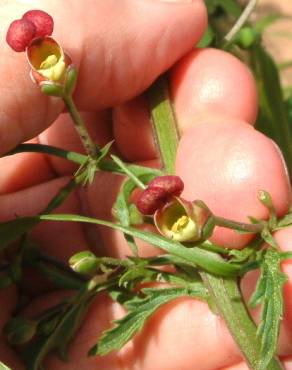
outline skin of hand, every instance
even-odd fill
[[[11,21],[17,18],[29,9],[43,9],[53,16],[56,27],[53,35],[72,58],[79,69],[79,78],[75,96],[78,106],[82,110],[93,138],[101,145],[113,139],[111,128],[111,108],[141,94],[159,74],[166,70],[191,49],[201,36],[206,26],[206,11],[202,1],[183,2],[151,0],[95,0],[8,1],[2,0],[0,8],[1,21],[0,34],[4,35]],[[246,365],[240,363],[242,359],[238,350],[222,320],[211,312],[206,304],[195,299],[183,298],[164,306],[150,319],[141,333],[120,351],[104,357],[87,358],[87,351],[98,339],[102,331],[108,327],[111,320],[121,317],[124,313],[124,309],[104,295],[94,301],[78,334],[70,346],[68,363],[63,363],[55,355],[50,355],[45,364],[46,369],[123,370],[246,370]],[[81,145],[67,114],[63,112],[64,107],[58,99],[43,96],[29,78],[29,70],[23,54],[14,55],[1,36],[0,91],[0,146],[2,154],[22,142],[27,140],[54,145],[73,150],[82,151]],[[59,189],[67,183],[74,167],[63,160],[32,153],[27,153],[1,159],[0,186],[0,221],[12,219],[17,215],[32,215],[41,211]],[[34,229],[33,238],[46,252],[65,261],[77,251],[92,248],[97,254],[122,257],[130,253],[121,235],[115,232],[67,223],[43,223]],[[80,213],[109,219],[111,206],[119,188],[121,177],[108,173],[98,173],[92,187],[73,193],[57,211],[63,213]],[[35,297],[25,314],[33,315],[57,303],[69,293],[64,292],[46,293],[41,281],[37,283],[28,276],[27,283]],[[9,320],[17,301],[17,292],[15,286],[0,291],[1,312],[0,317],[0,328]],[[0,337],[0,359],[14,370],[25,369],[16,354],[6,345],[4,338]],[[140,249],[143,255],[158,253],[155,249],[140,242]],[[289,361],[285,365],[287,370],[291,368]],[[141,152],[140,160],[147,159]]]

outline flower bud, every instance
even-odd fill
[[[250,27],[243,27],[238,33],[236,39],[237,44],[242,48],[244,49],[248,49],[256,43],[260,41],[261,35],[259,32],[254,29]]]
[[[214,227],[212,227],[211,222],[208,224],[209,219],[211,215],[208,209],[202,206],[197,202],[190,202],[180,198],[174,198],[169,202],[155,212],[154,218],[155,224],[159,232],[166,237],[179,242],[195,242],[207,237],[209,237],[212,232]],[[204,229],[208,225],[208,230]]]
[[[4,332],[6,335],[9,343],[13,345],[18,345],[23,344],[29,341],[33,338],[36,333],[37,327],[37,322],[26,318],[20,317],[16,317],[14,318],[8,322],[4,328]]]
[[[261,190],[258,193],[258,198],[263,205],[269,209],[273,209],[274,208],[271,196],[267,191]]]
[[[88,251],[82,251],[72,256],[69,260],[69,264],[72,269],[76,272],[83,274],[90,275],[95,273],[98,267],[98,259],[92,252]]]

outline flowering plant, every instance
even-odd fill
[[[188,115],[180,105],[180,94],[184,96],[184,105],[188,105],[187,113],[196,108],[183,92],[183,84],[178,90],[174,85],[172,100],[177,117],[173,113],[163,76],[148,90],[155,137],[160,154],[161,170],[128,163],[111,153],[113,141],[101,147],[96,144],[74,102],[73,95],[78,75],[74,63],[53,36],[54,19],[43,10],[32,10],[25,13],[21,19],[12,22],[7,32],[6,42],[15,52],[25,52],[33,80],[48,99],[62,99],[83,144],[86,155],[47,145],[22,144],[7,154],[12,155],[26,151],[42,152],[70,160],[79,166],[68,182],[38,215],[14,218],[0,224],[0,233],[3,268],[0,272],[0,284],[3,288],[16,283],[25,291],[22,277],[28,267],[37,270],[37,276],[47,279],[54,287],[72,291],[71,295],[34,316],[28,316],[21,306],[4,328],[7,341],[21,357],[29,370],[41,370],[45,357],[53,350],[58,350],[61,358],[67,360],[69,346],[96,298],[103,292],[127,309],[127,313],[110,328],[105,330],[88,351],[89,356],[106,356],[111,352],[120,350],[162,305],[183,297],[205,301],[214,315],[219,315],[226,323],[248,366],[254,370],[280,370],[281,366],[277,354],[279,334],[286,303],[283,294],[283,288],[288,278],[281,269],[281,262],[291,258],[291,252],[283,252],[278,245],[278,233],[280,229],[289,230],[292,218],[288,208],[291,202],[291,191],[287,171],[280,152],[269,138],[251,127],[257,108],[246,111],[222,105],[218,100],[218,94],[211,89],[211,101],[206,103],[208,112],[212,109],[222,110],[206,120],[205,112],[197,111],[195,127],[189,127]],[[182,76],[181,68],[191,68],[199,62],[201,69],[205,62],[205,55],[216,55],[216,77],[222,78],[217,68],[221,59],[231,68],[241,68],[253,92],[254,81],[241,62],[219,48],[257,58],[253,66],[260,88],[273,74],[279,90],[278,72],[273,61],[261,46],[260,31],[251,27],[241,28],[251,10],[252,0],[223,40],[220,27],[206,33],[197,49],[175,66],[171,73],[170,82],[175,84]],[[79,223],[105,227],[123,233],[128,250],[125,258],[102,256],[87,250],[78,251],[65,263],[48,255],[36,246],[31,231],[44,221]],[[114,221],[75,214],[53,213],[77,187],[81,189],[80,194],[97,190],[94,196],[107,198],[106,185],[99,186],[98,179],[107,173],[124,176],[119,191],[111,205]],[[239,283],[243,283],[248,272],[260,269],[260,276],[249,302],[251,308],[261,304],[263,308],[258,328],[249,314]],[[280,110],[287,130],[288,118],[282,95],[277,96],[277,108],[265,103],[273,100],[268,89],[260,90],[261,114],[269,117],[272,123]],[[292,164],[289,131],[275,133],[271,130],[268,134],[279,143],[290,171]],[[143,255],[137,239],[159,248],[159,255]],[[230,16],[229,11],[207,2],[211,20],[216,17],[220,8],[227,22]],[[272,170],[277,178],[276,183],[269,181]],[[99,236],[106,244],[111,238],[104,238],[102,228]],[[217,50],[206,47],[211,43],[217,46]],[[218,46],[215,34],[222,38]],[[245,180],[248,185],[244,189],[241,185]],[[264,163],[263,152],[269,158]],[[193,77],[200,77],[196,69]],[[228,212],[235,217],[224,217]],[[245,117],[233,117],[240,113]],[[251,208],[255,214],[247,214]],[[241,12],[239,5],[234,8]]]

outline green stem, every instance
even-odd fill
[[[243,26],[246,22],[247,20],[250,16],[257,4],[258,0],[250,0],[247,5],[246,7],[238,19],[235,24],[224,38],[228,43],[230,43]]]
[[[78,133],[84,147],[87,153],[90,157],[94,159],[97,157],[98,153],[98,149],[96,145],[92,140],[90,136],[83,120],[79,112],[76,107],[71,95],[64,95],[63,99],[68,110],[75,125],[75,127]]]
[[[50,213],[55,209],[61,205],[71,193],[71,192],[75,190],[79,184],[78,183],[75,179],[71,179],[65,186],[61,188],[51,201],[50,201],[46,207],[41,213]]]
[[[24,152],[33,152],[42,153],[55,156],[69,160],[74,163],[79,165],[83,165],[87,162],[88,158],[87,156],[76,152],[69,151],[56,147],[48,145],[30,143],[30,144],[25,143],[19,145],[11,151],[5,155],[12,155]],[[99,169],[103,171],[114,172],[120,174],[125,174],[123,169],[119,166],[112,160],[103,157],[103,160],[99,162]],[[130,164],[125,164],[130,172],[137,172],[140,168],[147,169],[146,167]],[[155,170],[157,172],[157,176],[161,176],[163,173],[158,170],[151,169],[150,171],[152,174]]]
[[[219,277],[201,270],[200,274],[210,293],[213,297],[215,305],[226,324],[249,365],[251,370],[256,370],[261,351],[260,343],[256,334],[256,326],[248,313],[239,290],[237,282],[234,278]],[[164,78],[160,78],[150,90],[150,97],[152,109],[153,126],[155,131],[160,151],[162,162],[167,173],[173,174],[176,153],[178,142],[178,137],[170,103],[168,100],[167,85]],[[218,224],[238,229],[239,226],[246,230],[252,227],[253,231],[259,232],[259,225],[238,224],[218,217],[216,219]],[[272,361],[267,370],[281,370],[282,368],[277,359]]]
[[[137,186],[138,187],[142,189],[146,189],[146,187],[144,183],[130,170],[126,164],[117,157],[113,155],[111,155],[111,157],[113,160],[130,179],[132,179]]]
[[[216,306],[220,314],[223,318],[229,330],[235,341],[240,348],[250,369],[257,369],[259,364],[259,355],[261,351],[261,344],[257,334],[257,329],[250,317],[245,306],[242,301],[242,297],[236,279],[230,278],[221,278],[201,271],[201,276],[216,304]],[[266,370],[279,370],[283,369],[280,363],[277,359],[273,359]]]
[[[46,154],[56,156],[73,162],[79,165],[85,164],[87,160],[87,156],[80,154],[76,152],[67,151],[63,149],[56,147],[48,145],[32,143],[25,143],[19,145],[5,155],[14,155],[19,153],[28,152],[34,152]]]
[[[78,273],[73,270],[67,265],[65,264],[61,261],[49,255],[48,255],[41,251],[39,251],[39,255],[38,258],[40,261],[55,267],[56,268],[67,275],[72,276],[74,279],[84,283],[88,281],[87,277]]]
[[[168,86],[166,77],[162,76],[152,86],[149,91],[149,100],[151,109],[153,130],[156,139],[157,147],[159,148],[162,165],[163,170],[169,174],[174,173],[175,159],[178,140],[178,135],[177,128],[171,104],[168,98]]]
[[[219,226],[239,231],[250,233],[259,233],[264,230],[262,229],[265,227],[261,224],[250,224],[238,222],[226,219],[221,217],[215,216],[214,215],[214,220],[216,225]]]

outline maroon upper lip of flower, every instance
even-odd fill
[[[31,10],[26,12],[21,19],[13,21],[10,25],[7,32],[6,36],[6,40],[8,44],[13,50],[17,52],[21,52],[25,51],[28,46],[32,43],[32,41],[38,38],[42,38],[46,36],[50,36],[53,32],[54,24],[53,18],[48,14],[41,10]]]
[[[164,176],[161,176],[157,177],[148,183],[148,188],[157,187],[162,188],[170,195],[175,196],[179,196],[182,192],[184,188],[184,184],[181,178],[177,176],[172,175],[168,175]]]
[[[160,176],[154,179],[149,183],[147,187],[141,194],[136,203],[137,208],[142,214],[147,215],[153,215],[157,210],[161,208],[173,198],[180,196],[184,188],[184,184],[182,180],[177,176],[172,176]]]

